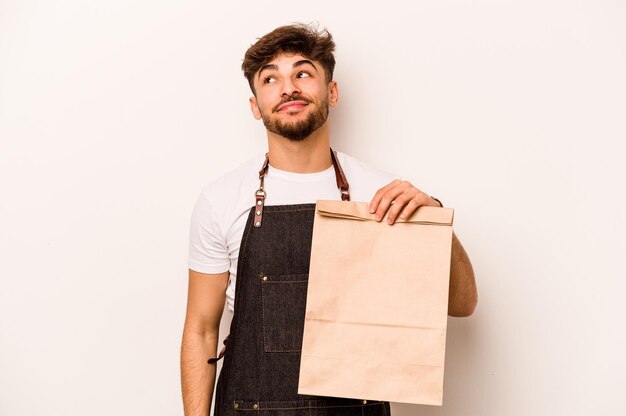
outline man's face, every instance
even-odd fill
[[[335,106],[338,98],[337,84],[334,80],[326,84],[325,71],[319,62],[310,60],[298,54],[281,54],[262,67],[255,75],[253,82],[255,88],[256,96],[250,98],[251,109],[256,120],[262,119],[264,124],[269,131],[294,141],[303,140],[325,123],[328,117],[329,107]]]

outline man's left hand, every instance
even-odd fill
[[[440,207],[439,203],[417,188],[407,181],[397,179],[377,191],[370,203],[370,213],[375,214],[376,221],[381,221],[388,210],[387,221],[388,224],[393,224],[397,218],[406,219],[420,206],[426,205]]]

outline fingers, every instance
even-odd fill
[[[418,200],[416,200],[419,192],[416,188],[412,187],[405,190],[399,195],[395,198],[392,204],[389,209],[387,216],[387,224],[393,224],[400,214],[402,212],[410,205],[409,209],[411,212],[417,208],[420,205]]]
[[[415,199],[411,199],[406,205],[404,208],[401,212],[398,218],[405,220],[410,217],[417,208],[424,204],[421,204],[417,201]]]
[[[377,206],[374,212],[375,218],[377,221],[381,221],[384,216],[389,209],[391,205],[396,203],[396,199],[406,190],[406,186],[402,182],[398,182],[384,191],[380,196]]]
[[[370,204],[370,212],[374,214],[377,221],[381,221],[387,212],[387,224],[393,224],[397,218],[406,219],[420,206],[428,204],[428,196],[415,187],[407,181],[395,180],[377,191]]]
[[[387,191],[402,182],[398,179],[396,179],[377,191],[372,200],[370,203],[370,213],[375,213],[377,210],[383,196]]]

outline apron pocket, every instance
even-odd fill
[[[301,352],[305,312],[308,278],[308,274],[292,274],[290,275],[261,275],[262,295],[262,309],[263,343],[265,352]]]

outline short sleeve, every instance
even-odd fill
[[[213,274],[222,273],[229,270],[230,262],[226,239],[221,230],[214,207],[207,198],[203,191],[198,198],[193,209],[190,226],[189,247],[189,256],[188,263],[190,269],[199,272]]]

